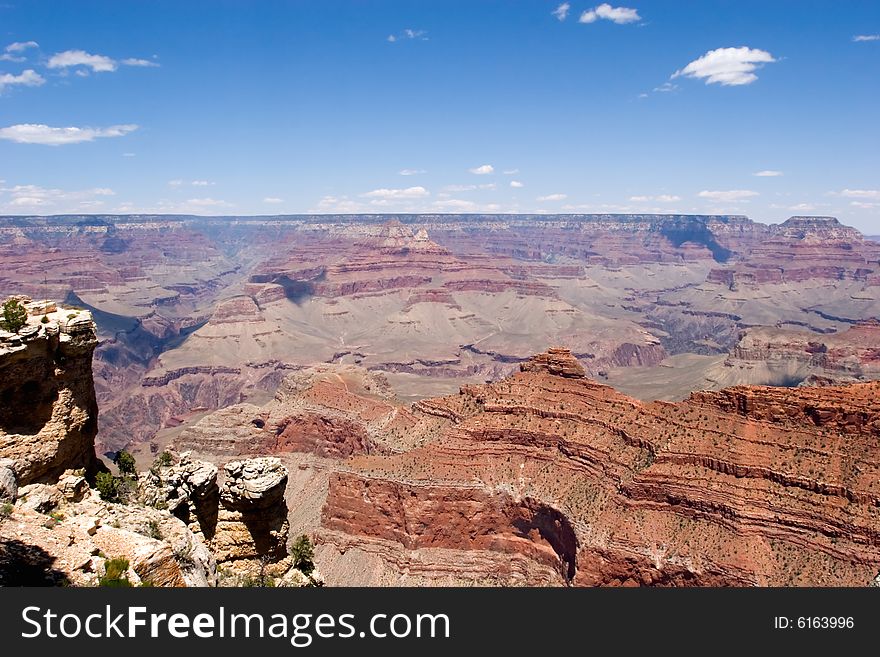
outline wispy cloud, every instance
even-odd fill
[[[637,9],[624,7],[614,7],[607,3],[604,3],[595,8],[582,12],[579,18],[579,23],[588,24],[596,22],[598,20],[607,20],[619,24],[626,24],[636,22],[642,20],[639,15]]]
[[[38,47],[38,43],[34,41],[29,41],[25,42],[15,42],[8,45],[4,48],[4,52],[0,56],[0,61],[7,61],[19,63],[26,61],[26,57],[19,54],[28,49]]]
[[[661,85],[653,89],[654,92],[661,93],[666,93],[673,92],[679,89],[678,85],[667,81]]]
[[[681,69],[672,74],[671,78],[686,77],[704,80],[706,84],[720,84],[726,86],[737,86],[750,84],[758,79],[755,70],[767,63],[773,63],[777,61],[768,51],[746,47],[716,49],[708,52]]]
[[[264,198],[263,199],[263,203],[268,204],[279,204],[284,202],[284,200],[280,198],[276,197],[266,197]]]
[[[11,86],[21,86],[34,87],[39,86],[45,83],[45,79],[40,75],[30,68],[17,75],[6,73],[0,75],[0,95],[4,92],[5,88]]]
[[[849,198],[861,199],[880,200],[880,190],[866,189],[844,189],[834,194],[844,197]]]
[[[570,10],[570,3],[566,2],[562,2],[552,13],[560,22],[566,20]]]
[[[180,179],[174,179],[168,181],[168,185],[171,187],[193,186],[196,187],[206,187],[215,185],[214,181],[202,180],[197,180],[187,181]]]
[[[751,190],[705,190],[698,193],[698,197],[718,201],[728,202],[746,200],[752,197],[760,195],[756,192]]]
[[[522,188],[525,186],[523,182],[515,180],[510,181],[510,187],[513,188]]]
[[[110,188],[95,188],[80,190],[66,190],[27,184],[4,188],[0,188],[0,210],[11,213],[32,212],[50,213],[55,212],[77,212],[89,211],[102,207],[107,197],[112,197],[116,193]]]
[[[493,190],[497,187],[496,183],[488,183],[484,184],[447,185],[443,189],[443,191],[450,192],[462,192],[478,190]]]
[[[101,138],[121,137],[137,129],[137,125],[130,124],[110,126],[103,128],[79,127],[53,127],[42,124],[17,124],[0,129],[0,139],[21,143],[50,145],[54,146],[88,142]]]
[[[158,67],[161,65],[159,63],[153,60],[144,59],[140,58],[127,58],[122,60],[121,59],[121,64],[128,66],[137,67]]]
[[[112,72],[118,69],[118,65],[112,58],[102,55],[89,53],[83,50],[69,50],[63,52],[57,53],[50,58],[47,63],[47,67],[51,69],[62,69],[71,67],[82,66],[90,68],[93,72]]]
[[[870,35],[856,35],[852,37],[852,42],[865,42],[880,41],[880,34],[872,34]]]
[[[519,169],[515,168],[513,169],[504,170],[503,173],[505,175],[515,175],[519,173]]]
[[[628,200],[635,202],[658,202],[667,203],[680,201],[681,197],[676,195],[662,194],[655,196],[644,195],[640,196],[633,196]]]
[[[127,66],[140,67],[159,67],[158,62],[139,58],[125,58],[118,62],[109,56],[89,53],[83,50],[75,49],[54,54],[47,62],[47,67],[51,69],[63,69],[80,67],[78,72],[86,72],[87,68],[96,73],[101,72],[113,72],[117,70],[120,64]]]
[[[399,175],[408,176],[421,175],[427,173],[427,171],[423,169],[403,169],[399,171]]]
[[[430,195],[429,191],[421,186],[415,186],[403,189],[398,189],[380,188],[360,195],[366,198],[389,200],[414,199],[426,197]]]
[[[567,199],[567,194],[559,193],[554,193],[545,196],[541,196],[536,199],[539,202],[546,202],[561,201]]]
[[[486,175],[494,173],[494,167],[490,164],[485,164],[469,169],[468,171],[473,174],[478,175]]]
[[[780,177],[784,175],[782,171],[774,170],[762,170],[754,173],[751,175],[758,177]]]
[[[429,40],[426,30],[407,28],[396,34],[389,34],[386,39],[389,43],[394,43],[399,41],[414,40],[418,40],[425,41]]]
[[[6,52],[17,53],[22,52],[26,50],[32,48],[36,48],[40,46],[37,42],[30,40],[32,41],[20,42],[14,42],[6,46],[5,49]]]

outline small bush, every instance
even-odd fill
[[[293,544],[290,551],[291,556],[293,560],[293,566],[308,576],[314,571],[314,549],[312,543],[307,535],[301,535]]]
[[[172,465],[173,461],[173,458],[170,452],[164,450],[157,458],[155,462],[157,466],[162,467],[166,467]]]
[[[3,305],[3,320],[4,328],[11,332],[16,333],[27,324],[27,311],[21,302],[14,298],[10,298],[5,301]]]
[[[160,526],[156,520],[151,520],[147,522],[144,533],[148,536],[157,540],[162,540],[163,537]]]
[[[121,474],[126,475],[134,475],[136,472],[136,463],[134,458],[130,453],[125,450],[120,450],[116,455],[114,462],[115,462]]]
[[[99,586],[104,587],[129,588],[133,586],[127,577],[127,572],[129,565],[129,560],[124,558],[117,558],[105,561],[105,573],[99,580]]]
[[[44,315],[41,319],[41,323],[45,324],[50,322],[48,321],[50,321],[47,315]]]
[[[4,519],[12,515],[14,507],[11,503],[2,503],[0,506],[0,519]]]
[[[96,477],[96,486],[102,500],[109,502],[118,502],[120,499],[120,488],[121,480],[109,473],[105,472],[99,472]]]

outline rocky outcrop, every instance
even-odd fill
[[[9,515],[0,520],[0,586],[36,586],[57,585],[96,586],[104,573],[109,559],[125,559],[129,564],[126,577],[132,585],[169,586],[214,586],[217,580],[215,559],[203,542],[189,531],[185,524],[165,511],[145,506],[104,502],[89,486],[80,471],[68,471],[55,484],[32,484],[19,489],[16,503]]]
[[[97,343],[94,323],[88,311],[29,303],[30,309],[27,325],[14,334],[0,330],[0,456],[11,461],[19,487],[30,483],[52,481],[68,468],[84,468],[91,474],[98,468],[94,445],[98,410],[92,378],[92,355]]]
[[[520,365],[520,370],[524,372],[545,372],[549,374],[572,378],[584,378],[586,374],[585,370],[571,353],[569,349],[558,347],[554,347],[543,353],[535,356],[527,362]]]
[[[209,463],[192,459],[187,451],[175,457],[169,452],[173,464],[155,466],[151,471],[140,476],[139,497],[145,503],[167,509],[186,524],[194,534],[203,538],[218,562],[224,569],[248,572],[259,569],[261,565],[283,563],[287,568],[288,511],[284,496],[289,472],[278,459],[265,457],[227,463],[218,479],[218,468]]]

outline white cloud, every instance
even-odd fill
[[[561,201],[567,198],[567,194],[558,193],[555,193],[544,196],[537,197],[536,201],[542,202],[546,202]]]
[[[636,9],[624,7],[613,7],[607,3],[603,3],[597,7],[583,12],[578,19],[580,23],[588,24],[593,23],[600,19],[612,21],[617,24],[624,24],[636,22],[642,19]]]
[[[386,40],[390,43],[394,43],[400,40],[419,40],[426,41],[428,40],[427,31],[419,29],[406,28],[401,32],[396,35],[391,33]]]
[[[38,43],[34,41],[28,41],[24,42],[15,42],[10,44],[5,47],[5,51],[11,53],[18,53],[30,48],[35,48],[40,47]]]
[[[112,72],[117,70],[117,63],[111,58],[103,55],[91,54],[82,50],[68,50],[54,55],[48,60],[47,65],[50,69],[59,69],[78,66],[84,66],[90,68],[95,72]]]
[[[869,209],[880,208],[880,203],[875,203],[859,201],[851,201],[849,206],[855,207],[861,209]]]
[[[347,196],[337,197],[329,195],[321,198],[315,206],[314,211],[320,213],[354,213],[363,212],[365,207],[361,203],[351,200]]]
[[[845,189],[837,193],[841,196],[849,198],[862,199],[880,200],[880,190],[852,189]]]
[[[45,79],[40,75],[30,68],[18,75],[10,74],[0,74],[0,95],[7,86],[23,86],[34,87],[39,86],[45,83]]]
[[[193,180],[188,182],[184,180],[180,179],[174,179],[168,181],[168,185],[175,188],[180,187],[186,185],[197,187],[203,187],[212,186],[216,184],[212,181],[204,180]]]
[[[525,185],[521,181],[513,180],[510,183],[510,187],[513,188],[523,188]]]
[[[667,203],[680,201],[681,197],[676,195],[663,194],[655,196],[649,196],[645,195],[641,196],[633,196],[628,200],[635,202],[658,202]]]
[[[408,176],[419,175],[427,173],[427,171],[423,169],[403,169],[399,171],[399,175]]]
[[[3,54],[0,54],[0,61],[6,61],[19,63],[26,61],[26,57],[17,55],[16,53],[21,53],[30,48],[35,48],[39,45],[34,41],[28,41],[26,42],[15,42],[6,46]]]
[[[698,197],[718,201],[729,202],[743,200],[759,195],[758,192],[747,190],[717,190],[713,191],[705,190],[698,193]]]
[[[137,67],[158,67],[161,65],[154,61],[145,59],[137,58],[128,58],[121,60],[122,65]]]
[[[42,124],[17,124],[0,129],[0,138],[18,143],[39,144],[56,146],[91,141],[98,138],[121,137],[137,129],[137,125],[130,124],[110,126],[105,128],[75,127],[52,127]]]
[[[778,61],[767,51],[745,47],[734,48],[730,47],[716,49],[708,52],[671,75],[673,79],[682,76],[705,80],[706,84],[720,84],[726,86],[736,86],[749,84],[758,79],[754,72],[764,64]]]
[[[653,89],[654,92],[662,93],[666,93],[676,91],[679,87],[675,84],[667,81],[661,85]]]
[[[276,197],[266,197],[264,198],[263,199],[263,203],[270,204],[279,204],[284,202],[284,200],[280,198]]]
[[[753,173],[753,176],[760,177],[780,177],[784,175],[782,171],[774,170],[763,170]]]
[[[446,200],[437,201],[433,204],[435,209],[443,211],[466,212],[473,212],[478,210],[479,206],[473,201],[458,199],[444,199]]]
[[[494,173],[494,167],[489,164],[485,164],[480,166],[475,167],[468,170],[470,173],[478,175],[485,175]]]
[[[855,42],[863,42],[880,41],[880,34],[874,34],[870,35],[859,35],[853,36],[852,41]]]
[[[505,175],[515,175],[519,173],[519,169],[517,168],[513,168],[515,169],[504,170],[503,173]]]
[[[132,152],[126,152],[122,154],[122,156],[127,158],[131,158],[136,156],[136,154]]]
[[[559,21],[563,21],[567,18],[570,8],[570,3],[566,2],[562,2],[552,13]]]
[[[382,188],[370,191],[360,196],[368,198],[387,200],[412,199],[421,198],[431,195],[423,186],[415,186],[403,189],[394,189]]]
[[[443,188],[443,191],[450,192],[462,192],[478,190],[493,190],[497,187],[496,183],[486,183],[477,185],[473,184],[459,185],[448,185]]]
[[[221,200],[205,197],[207,198],[196,198],[185,200],[185,205],[191,206],[197,208],[233,207],[231,203]]]
[[[41,187],[37,185],[16,185],[9,188],[0,188],[0,212],[18,213],[23,212],[44,212],[51,213],[88,211],[104,205],[103,198],[115,195],[114,190],[107,188],[94,188],[74,191]]]
[[[816,210],[816,206],[812,204],[808,203],[802,203],[787,207],[788,210],[796,212],[810,212]]]

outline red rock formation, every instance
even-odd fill
[[[322,571],[332,580],[352,552],[380,557],[388,572],[449,582],[449,551],[455,551],[461,580],[590,585],[867,585],[880,570],[880,533],[875,517],[880,498],[880,459],[875,448],[880,435],[880,383],[808,389],[742,388],[694,395],[684,403],[641,403],[583,377],[568,353],[556,349],[523,365],[523,371],[498,383],[464,387],[458,396],[426,400],[413,407],[418,417],[446,423],[446,432],[425,446],[390,457],[355,457],[331,481],[319,536]]]

